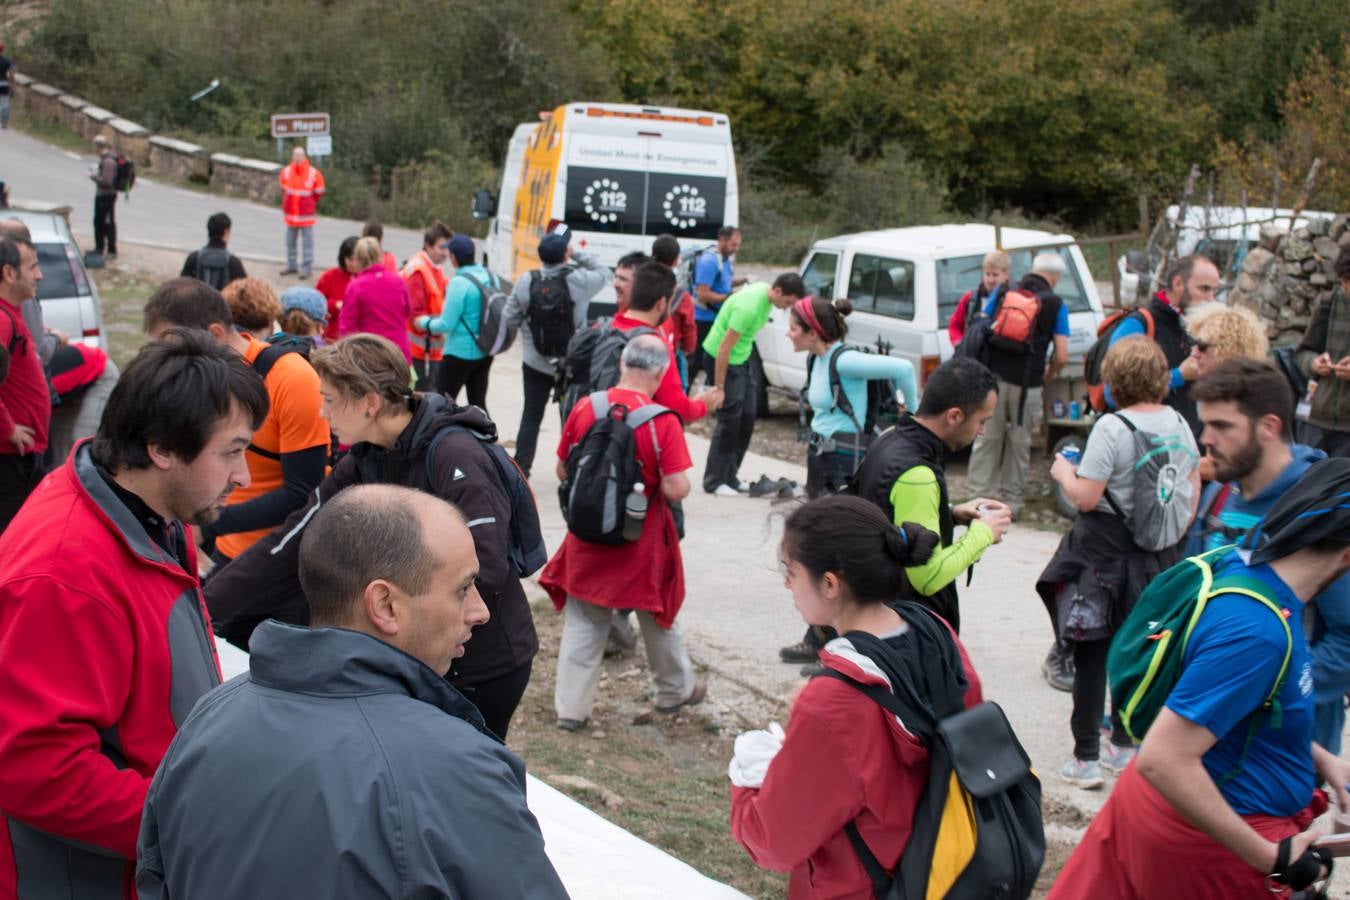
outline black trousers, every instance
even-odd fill
[[[1323,428],[1321,436],[1317,444],[1318,448],[1322,450],[1330,457],[1350,457],[1350,432],[1327,430]]]
[[[515,460],[527,477],[530,473],[536,452],[538,437],[544,412],[554,385],[554,375],[536,370],[527,365],[522,365],[524,401],[516,442]]]
[[[116,226],[114,213],[117,194],[96,194],[94,206],[94,223],[95,251],[100,254],[105,253],[115,255],[117,251],[116,246]]]
[[[1107,660],[1111,638],[1092,641],[1073,642],[1075,670],[1072,695],[1071,731],[1074,739],[1074,756],[1079,760],[1092,761],[1098,760],[1100,747],[1099,730],[1105,710],[1107,683]],[[1114,709],[1111,716],[1112,728],[1112,743],[1127,748],[1133,744]]]
[[[532,660],[517,669],[496,678],[473,685],[451,683],[473,703],[482,714],[489,729],[504,741],[512,718],[528,685],[532,669]]]
[[[486,412],[486,399],[490,373],[493,357],[488,356],[475,360],[468,360],[448,355],[443,356],[437,368],[437,391],[455,400],[461,388],[465,389],[467,404],[483,408]]]
[[[815,499],[840,492],[847,486],[853,475],[854,456],[849,453],[830,452],[817,454],[813,448],[808,450],[806,491],[808,499]]]
[[[696,320],[696,326],[697,344],[688,366],[688,378],[691,385],[697,373],[702,372],[706,375],[706,384],[712,387],[714,375],[712,365],[714,358],[707,355],[703,349],[703,344],[714,322]]]
[[[738,482],[738,469],[748,449],[754,428],[757,410],[757,393],[749,362],[728,366],[725,384],[725,400],[718,410],[703,480],[703,489],[710,494],[720,485],[725,484],[735,487]]]
[[[40,482],[45,474],[41,454],[29,454],[20,456],[10,454],[0,455],[0,535],[17,514],[27,498]]]

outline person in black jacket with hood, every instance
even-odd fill
[[[530,610],[508,552],[512,505],[485,442],[496,440],[496,426],[480,408],[456,406],[442,395],[410,392],[410,369],[400,350],[386,338],[359,333],[314,351],[311,361],[319,375],[325,414],[339,442],[352,445],[307,503],[277,529],[211,577],[203,591],[217,634],[245,650],[254,628],[268,617],[292,624],[308,624],[309,609],[298,579],[299,538],[318,508],[346,487],[362,483],[396,484],[431,493],[453,503],[462,513],[472,533],[480,565],[477,587],[490,612],[489,622],[477,628],[465,654],[445,676],[481,710],[489,728],[502,739],[528,682],[538,642]],[[450,425],[460,426],[436,442],[433,459],[426,458],[436,435]]]

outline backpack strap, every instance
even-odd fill
[[[844,343],[831,356],[829,362],[829,374],[831,394],[834,406],[844,412],[855,427],[855,433],[861,438],[863,428],[857,418],[851,403],[848,399],[842,385],[842,379],[838,370],[838,358],[846,352],[857,350],[853,347]]]
[[[1115,515],[1121,519],[1128,520],[1122,509],[1108,489],[1102,494]],[[1137,433],[1138,429],[1134,424],[1119,411],[1114,411],[1110,414],[1115,416],[1122,422],[1123,422],[1131,434]]]
[[[588,396],[597,421],[603,418],[607,415],[611,405],[608,396],[607,391],[595,391]]]
[[[9,320],[10,330],[10,336],[5,349],[12,357],[16,347],[19,347],[22,339],[18,332],[17,324],[13,314],[10,312],[5,303],[0,303],[0,312],[3,312]]]
[[[274,344],[270,343],[254,358],[252,365],[259,377],[265,379],[278,360],[289,353],[301,353],[292,341],[287,341]]]
[[[480,306],[485,306],[488,298],[488,295],[482,284],[474,276],[462,271],[457,271],[454,277],[462,277],[468,280],[480,293]],[[461,311],[459,322],[471,336],[476,344],[479,335],[470,328],[464,318],[465,312]],[[533,277],[538,271],[531,271],[530,275],[533,283]],[[480,333],[482,324],[480,313]]]

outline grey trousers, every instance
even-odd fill
[[[1001,500],[1009,505],[1015,514],[1021,512],[1027,472],[1029,464],[1031,430],[1043,415],[1043,387],[1023,388],[1000,380],[998,384],[999,395],[994,414],[985,427],[984,432],[974,443],[969,463],[968,488],[972,496]],[[1022,424],[1018,426],[1018,410],[1024,389],[1027,394]]]
[[[559,718],[585,721],[591,714],[601,673],[604,652],[615,610],[586,602],[570,596],[566,599],[564,627],[559,652],[555,692],[555,710]],[[651,613],[639,610],[637,614],[656,691],[655,702],[656,706],[673,706],[687,700],[693,690],[695,682],[691,663],[684,647],[678,621],[668,630],[658,625]]]
[[[287,270],[297,270],[297,236],[302,241],[302,255],[299,271],[306,275],[311,274],[314,255],[314,230],[312,226],[300,227],[286,226]]]

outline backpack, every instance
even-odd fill
[[[252,365],[259,377],[265,379],[278,360],[289,353],[297,353],[307,360],[315,346],[312,338],[280,333],[269,338],[266,342],[267,346],[254,358]]]
[[[470,282],[479,291],[481,303],[481,313],[478,333],[470,332],[478,348],[489,356],[495,356],[508,349],[514,341],[516,331],[508,323],[505,310],[509,298],[495,279],[490,279],[490,283],[487,287],[471,274],[462,271],[457,274]]]
[[[692,250],[682,255],[676,267],[677,282],[675,292],[689,292],[693,298],[697,301],[697,294],[694,287],[694,280],[698,261],[704,253],[715,249],[715,244]]]
[[[571,339],[576,331],[573,317],[574,305],[567,282],[567,276],[573,270],[565,268],[546,276],[539,269],[530,272],[529,302],[525,318],[536,350],[545,358],[559,358],[569,352]]]
[[[3,303],[0,303],[0,312],[3,312],[9,321],[10,331],[10,338],[0,354],[0,383],[4,382],[7,378],[12,357],[16,354],[22,355],[26,350],[26,339],[18,331],[16,320]]]
[[[571,448],[565,463],[566,475],[558,489],[564,518],[571,533],[588,542],[615,545],[624,544],[625,503],[634,486],[642,481],[641,467],[637,458],[635,430],[664,414],[675,414],[672,410],[651,402],[631,411],[621,404],[611,404],[605,391],[598,391],[588,395],[596,418],[578,444]]]
[[[495,466],[500,483],[509,500],[511,516],[508,544],[508,555],[515,571],[522,578],[534,574],[548,561],[548,555],[542,533],[538,511],[533,493],[516,462],[495,440],[462,425],[451,424],[440,429],[430,440],[426,454],[427,475],[429,484],[435,485],[435,452],[442,439],[454,432],[466,432],[479,440]]]
[[[993,898],[1023,900],[1031,894],[1044,860],[1045,846],[1040,783],[1025,752],[1000,706],[987,701],[965,709],[964,682],[940,654],[922,653],[928,703],[915,698],[924,687],[907,682],[895,685],[895,693],[875,684],[864,684],[828,667],[822,674],[845,682],[900,719],[929,751],[929,774],[915,812],[911,833],[891,878],[867,845],[853,822],[844,829],[880,900],[912,900],[934,897],[962,900]],[[929,639],[951,640],[950,632],[931,610],[910,601],[892,605],[913,631],[925,630]],[[869,648],[889,649],[880,639],[857,631],[846,635],[867,657]]]
[[[606,390],[618,384],[620,373],[620,360],[625,346],[631,338],[646,334],[660,334],[659,330],[646,326],[639,326],[626,331],[615,327],[610,319],[598,319],[588,328],[578,330],[569,341],[563,363],[563,378],[564,382],[562,415],[566,418],[581,397]]]
[[[1260,708],[1251,717],[1243,750],[1237,766],[1220,780],[1220,785],[1238,772],[1252,739],[1268,715],[1277,728],[1283,715],[1278,698],[1287,677],[1294,644],[1286,614],[1271,594],[1271,588],[1255,578],[1242,574],[1230,574],[1215,578],[1212,565],[1235,548],[1230,545],[1187,558],[1160,575],[1143,591],[1112,640],[1108,656],[1108,670],[1111,699],[1127,732],[1136,743],[1142,740],[1166,702],[1180,675],[1189,638],[1208,605],[1221,596],[1229,602],[1246,602],[1243,597],[1262,604],[1279,620],[1288,641],[1281,667]]]
[[[134,187],[136,179],[135,162],[119,152],[114,152],[114,159],[116,163],[116,173],[114,183],[114,190],[121,192],[128,192]]]
[[[1020,355],[1032,354],[1042,305],[1041,298],[1034,293],[1011,288],[1003,294],[994,312],[989,338],[990,348],[1009,354]]]
[[[1088,397],[1091,408],[1098,413],[1106,412],[1109,408],[1105,394],[1106,386],[1102,379],[1102,364],[1109,349],[1110,339],[1118,327],[1131,315],[1136,312],[1140,314],[1145,324],[1147,337],[1152,340],[1155,334],[1155,323],[1151,312],[1146,308],[1141,307],[1136,309],[1118,311],[1107,317],[1098,327],[1097,339],[1084,356],[1084,380],[1088,390]]]
[[[1157,552],[1172,547],[1184,539],[1192,519],[1196,491],[1188,477],[1198,464],[1198,458],[1184,443],[1181,437],[1163,437],[1139,430],[1123,413],[1115,412],[1115,416],[1125,424],[1133,438],[1136,462],[1133,467],[1133,507],[1130,515],[1126,516],[1108,490],[1103,494],[1114,513],[1128,524],[1136,544],[1143,549]],[[1179,413],[1176,418],[1189,430]]]
[[[226,249],[207,246],[200,249],[197,256],[196,277],[201,281],[220,291],[229,283],[229,267],[230,253]]]
[[[845,344],[832,354],[828,365],[829,381],[833,406],[843,412],[851,421],[859,440],[855,446],[854,471],[861,464],[862,453],[875,437],[900,420],[900,407],[896,395],[896,386],[890,379],[880,378],[866,380],[867,404],[861,422],[843,388],[841,377],[838,371],[838,359],[846,352],[870,352],[862,348]],[[804,429],[806,425],[806,413],[810,410],[809,395],[814,365],[808,365],[806,382],[799,397],[799,414]]]

